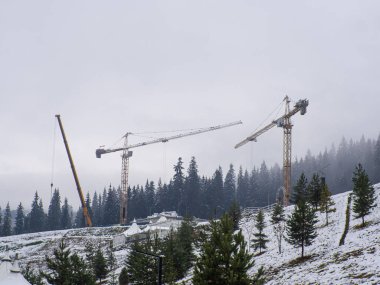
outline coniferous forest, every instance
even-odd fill
[[[142,218],[161,211],[177,211],[180,215],[189,217],[193,216],[206,219],[219,217],[230,208],[235,199],[240,207],[260,207],[275,203],[276,197],[281,196],[282,170],[278,164],[268,168],[264,160],[260,166],[249,170],[231,165],[226,171],[217,166],[211,178],[198,173],[196,158],[192,157],[188,166],[184,165],[181,157],[173,167],[174,172],[173,176],[168,183],[156,182],[148,179],[144,185],[136,185],[128,188],[128,216],[130,221],[136,218]],[[377,140],[366,139],[362,137],[359,141],[347,140],[343,138],[337,147],[333,145],[315,156],[309,151],[304,158],[295,158],[292,165],[292,186],[296,185],[298,179],[303,172],[307,180],[312,182],[312,177],[316,174],[320,177],[325,177],[332,195],[352,189],[352,173],[358,163],[362,165],[373,183],[380,182],[380,135]],[[84,221],[81,209],[73,209],[66,198],[61,197],[59,189],[55,189],[49,204],[45,205],[36,191],[30,205],[19,204],[12,218],[9,202],[5,209],[0,211],[0,232],[1,236],[50,230],[67,229],[73,227],[84,227]],[[94,226],[107,226],[119,223],[119,187],[108,185],[101,191],[86,194],[86,201]]]

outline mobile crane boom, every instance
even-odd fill
[[[76,184],[77,190],[77,191],[79,195],[82,207],[86,225],[87,227],[91,227],[92,225],[91,217],[90,216],[86,205],[81,187],[79,181],[78,177],[72,157],[63,127],[63,125],[59,114],[55,115],[58,121],[61,132],[66,150],[70,164],[74,178]]]
[[[302,116],[307,112],[307,107],[309,103],[307,99],[299,100],[291,111],[289,105],[290,101],[287,95],[284,99],[285,103],[285,114],[251,135],[237,144],[236,143],[235,149],[238,148],[251,141],[255,141],[256,143],[258,137],[272,128],[277,125],[279,127],[283,128],[284,132],[283,143],[283,171],[284,187],[285,191],[284,196],[284,204],[288,206],[291,190],[291,134],[292,126],[290,119],[293,115],[299,112]]]
[[[167,137],[164,137],[152,140],[131,145],[128,144],[128,135],[133,133],[127,133],[124,136],[124,146],[120,148],[108,149],[100,148],[96,150],[96,157],[100,159],[103,154],[106,154],[119,151],[123,151],[122,158],[121,183],[120,211],[120,224],[124,226],[127,222],[127,202],[128,198],[127,193],[128,186],[129,166],[129,159],[132,155],[132,151],[129,151],[129,149],[143,146],[161,142],[164,143],[168,141],[202,133],[216,130],[228,127],[237,125],[243,123],[240,121],[230,123],[206,128],[204,128],[193,131]]]

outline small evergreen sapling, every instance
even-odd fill
[[[282,251],[281,249],[282,241],[284,235],[285,229],[285,222],[286,222],[285,218],[284,209],[282,203],[276,203],[275,207],[274,207],[272,212],[271,221],[278,244],[278,250],[280,255]]]
[[[352,180],[354,184],[353,193],[353,211],[356,215],[355,214],[355,218],[362,218],[362,226],[366,225],[365,224],[364,217],[370,213],[371,209],[377,206],[375,203],[376,200],[374,188],[370,182],[367,174],[360,163],[359,163],[354,173]]]
[[[262,251],[262,249],[267,249],[266,244],[269,240],[267,239],[267,235],[265,235],[263,231],[264,231],[265,226],[264,215],[262,210],[261,210],[257,213],[256,217],[256,221],[255,226],[257,230],[257,232],[253,234],[255,238],[252,239],[252,245],[254,249],[255,250],[259,249],[260,254]]]
[[[312,244],[317,235],[315,227],[317,220],[315,212],[309,204],[302,201],[296,205],[292,214],[288,219],[286,227],[287,236],[286,240],[292,245],[297,248],[301,247],[301,257],[304,257],[304,247]]]
[[[331,193],[328,188],[327,184],[324,184],[322,188],[320,203],[320,212],[326,214],[326,227],[328,224],[328,214],[336,211],[336,208],[332,207],[336,204],[335,203],[331,197]]]

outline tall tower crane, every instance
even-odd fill
[[[80,199],[82,207],[86,225],[87,227],[91,227],[92,225],[91,217],[90,216],[86,205],[81,187],[72,157],[63,127],[63,125],[59,114],[55,115],[58,121],[62,136],[66,150],[70,164],[74,178],[76,185],[78,194],[79,194]]]
[[[309,103],[307,99],[300,100],[295,104],[294,108],[290,110],[290,101],[288,96],[284,97],[285,107],[285,114],[266,126],[256,132],[237,144],[235,147],[235,149],[240,147],[245,144],[251,141],[257,141],[257,137],[258,137],[269,130],[275,126],[283,128],[284,135],[283,138],[283,176],[285,193],[284,194],[284,205],[287,206],[288,205],[291,191],[291,143],[292,143],[291,136],[291,132],[293,126],[291,122],[291,117],[300,111],[301,116],[305,114]]]
[[[161,142],[164,143],[169,142],[167,141],[185,137],[199,134],[224,128],[234,126],[242,123],[241,121],[237,121],[231,123],[205,128],[200,129],[185,133],[175,135],[167,137],[164,137],[152,140],[131,145],[128,144],[128,136],[134,133],[127,132],[123,137],[124,141],[123,147],[119,148],[110,149],[106,149],[102,148],[96,149],[96,157],[99,158],[104,154],[115,152],[122,151],[121,189],[120,206],[120,224],[124,226],[127,222],[127,207],[128,197],[127,193],[128,189],[129,165],[129,159],[133,153],[130,149]]]

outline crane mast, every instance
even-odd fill
[[[234,126],[242,123],[241,121],[237,121],[231,123],[200,129],[193,131],[167,137],[163,137],[156,139],[152,140],[131,145],[128,144],[128,136],[133,133],[126,133],[124,136],[124,142],[123,147],[119,148],[110,149],[106,149],[102,148],[96,149],[96,157],[99,158],[104,154],[115,152],[122,151],[121,187],[120,200],[120,224],[124,226],[127,222],[127,215],[128,193],[129,162],[129,158],[132,156],[133,152],[128,149],[130,149],[148,145],[158,143],[164,143],[168,141],[185,137],[199,134],[224,128]]]
[[[58,121],[60,129],[63,139],[66,150],[70,164],[74,178],[81,203],[85,220],[86,226],[90,227],[92,226],[92,222],[86,205],[81,187],[79,181],[78,177],[72,157],[63,127],[63,125],[59,114],[55,115]]]
[[[291,135],[293,126],[291,122],[291,117],[300,111],[301,116],[305,114],[309,103],[307,99],[299,100],[295,105],[293,109],[290,109],[290,101],[288,96],[284,97],[285,107],[285,114],[251,135],[237,144],[234,148],[238,148],[247,143],[252,141],[256,142],[258,137],[269,130],[275,126],[283,128],[283,180],[285,192],[284,193],[284,204],[286,207],[289,203],[289,201],[291,190],[291,161],[292,139]]]

